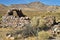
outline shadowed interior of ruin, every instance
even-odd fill
[[[22,10],[18,10],[14,9],[9,12],[8,13],[9,17],[10,15],[14,15],[13,11],[16,11],[18,17],[23,17],[27,16],[23,14]]]
[[[18,10],[16,11],[18,16],[20,17],[24,17],[27,16],[23,14],[22,10]]]
[[[11,11],[7,13],[9,14],[7,15],[13,15],[13,12]]]

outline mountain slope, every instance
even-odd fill
[[[7,8],[8,7],[2,4],[0,4],[0,10],[3,10]]]
[[[9,6],[6,6],[2,4],[0,4],[0,13],[6,13],[9,9],[14,8],[23,9],[21,10],[27,11],[34,12],[32,11],[37,12],[35,11],[40,12],[60,12],[60,6],[52,6],[46,5],[40,2],[32,2],[28,4],[13,4]]]
[[[35,12],[37,10],[44,12],[48,11],[46,12],[54,11],[54,12],[60,9],[60,7],[58,6],[52,6],[46,5],[40,2],[32,2],[28,4],[14,4],[7,7],[14,8],[22,8],[20,9],[24,8],[23,11],[24,9],[27,10],[25,9],[29,10],[29,9],[33,10],[34,8]]]

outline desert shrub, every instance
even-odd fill
[[[0,40],[3,40],[3,35],[0,35]],[[1,34],[1,33],[0,32],[0,34]]]
[[[34,16],[31,21],[31,24],[34,26],[39,26],[41,27],[47,22],[44,20],[45,19],[39,16]]]
[[[33,36],[37,36],[37,32],[36,29],[29,24],[30,25],[25,25],[25,27],[21,30],[16,30],[9,32],[9,33],[17,39],[21,37],[18,37],[18,35],[21,35],[22,38],[25,38]]]
[[[48,29],[48,26],[46,25],[46,21],[44,20],[45,19],[39,16],[35,16],[32,18],[31,23],[33,27],[37,27],[39,30],[41,29],[41,30],[45,30]],[[38,27],[40,27],[38,28]],[[39,28],[40,28],[40,29]]]
[[[31,20],[32,27],[33,25],[35,27],[39,25],[39,21],[40,17],[38,16],[34,16]]]
[[[41,40],[48,40],[49,36],[50,38],[50,33],[43,31],[42,31],[38,33],[38,39]]]
[[[0,22],[2,19],[2,15],[0,15]]]
[[[45,26],[45,21],[42,17],[39,21],[39,25],[37,26],[41,27],[45,27],[46,25]]]
[[[48,26],[44,24],[45,25],[40,26],[41,30],[48,31],[50,27],[48,27]]]
[[[27,24],[29,25],[25,25],[26,28],[22,30],[22,32],[23,36],[27,37],[32,36],[36,36],[37,35],[37,31],[34,27],[33,28],[31,24]]]
[[[2,21],[2,18],[0,18],[0,21]]]

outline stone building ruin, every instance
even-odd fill
[[[20,17],[25,17],[25,16],[22,12],[22,10],[16,9],[10,9],[12,10],[8,10],[8,12],[7,12],[9,16],[12,15]],[[12,12],[16,11],[16,14]]]
[[[10,9],[12,10],[8,10],[7,14],[4,16],[2,16],[2,27],[24,27],[24,26],[29,24],[30,22],[30,21],[29,17],[28,17],[22,13],[22,10],[16,9]],[[17,13],[14,13],[15,12]]]

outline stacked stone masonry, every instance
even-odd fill
[[[19,11],[19,10],[13,9],[9,11],[8,10],[7,15],[3,16],[2,17],[2,21],[1,22],[3,27],[24,27],[24,26],[29,24],[30,22],[30,21],[29,17],[25,16],[21,13],[22,11],[20,9],[21,12],[20,13],[22,15],[18,15],[19,13],[17,12],[17,15],[17,16],[13,15],[9,15],[10,12],[10,14],[14,14],[13,13],[13,11]],[[12,13],[11,13],[11,12],[12,12]]]

